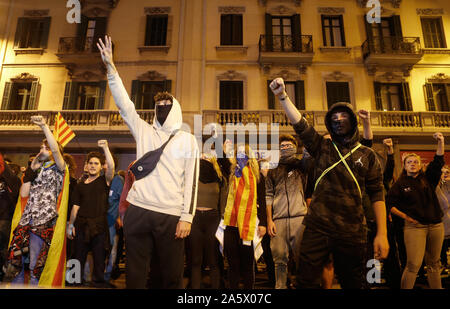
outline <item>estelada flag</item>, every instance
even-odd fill
[[[56,116],[54,129],[53,132],[53,136],[54,134],[56,140],[60,143],[62,147],[65,147],[75,136],[75,134],[70,128],[60,113],[59,111]]]
[[[47,287],[61,288],[65,286],[66,260],[66,227],[69,193],[69,181],[70,177],[67,165],[66,165],[63,182],[63,186],[57,200],[57,209],[58,215],[54,230],[45,265],[39,280],[38,286]],[[19,193],[18,203],[17,202],[11,225],[11,230],[9,244],[11,243],[16,228],[19,223],[26,206],[29,197],[22,198]]]
[[[256,204],[257,196],[257,184],[256,179],[252,172],[251,168],[249,166],[245,166],[242,170],[242,177],[233,176],[233,183],[231,184],[227,200],[224,216],[224,225],[238,227],[241,240],[250,241],[254,238],[257,215],[257,208]]]

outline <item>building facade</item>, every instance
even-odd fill
[[[80,23],[70,23],[77,1],[43,0],[31,3],[26,0],[0,0],[0,99],[0,143],[5,152],[22,163],[29,153],[37,150],[42,134],[29,120],[32,114],[44,114],[52,126],[54,115],[60,111],[78,136],[65,147],[67,152],[80,155],[96,147],[96,140],[106,138],[121,159],[121,169],[134,157],[134,141],[119,115],[107,85],[105,72],[95,42],[106,34],[111,35],[114,45],[114,58],[123,82],[142,117],[151,123],[153,116],[153,96],[158,91],[170,91],[181,102],[185,126],[201,138],[203,126],[214,121],[224,128],[227,123],[255,124],[257,128],[274,123],[279,124],[280,133],[294,133],[267,85],[274,78],[280,76],[286,80],[288,94],[296,105],[321,132],[325,132],[324,117],[329,105],[339,101],[349,101],[356,109],[370,110],[377,149],[384,137],[393,137],[397,151],[419,151],[425,156],[435,150],[434,132],[440,131],[447,135],[450,131],[450,2],[446,0],[381,0],[379,9],[375,1],[355,0],[80,0]]]

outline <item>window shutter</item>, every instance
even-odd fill
[[[375,101],[376,106],[376,110],[382,111],[383,109],[382,99],[381,92],[381,84],[378,82],[374,82]]]
[[[326,37],[326,33],[327,29],[325,27],[325,16],[323,15],[321,15],[322,30],[323,42],[323,46],[330,46],[330,42],[327,42]]]
[[[9,106],[10,96],[11,95],[12,83],[10,82],[6,82],[5,85],[3,96],[1,109],[3,110],[7,110]]]
[[[99,84],[99,95],[97,101],[96,108],[94,109],[104,109],[104,105],[106,88],[107,81],[101,81],[97,84]]]
[[[76,107],[76,101],[78,94],[77,95],[78,83],[76,82],[66,82],[64,98],[63,105],[63,110],[74,110]]]
[[[48,41],[50,28],[51,22],[51,17],[45,17],[44,20],[43,27],[43,31],[41,36],[40,47],[44,49],[46,49],[48,46]]]
[[[431,83],[427,83],[424,85],[425,95],[426,93],[427,107],[428,111],[436,111],[436,106],[435,104],[433,92],[433,88]]]
[[[232,45],[243,45],[243,16],[239,14],[236,14],[232,15]]]
[[[272,17],[271,15],[266,13],[265,16],[265,28],[266,36],[265,43],[266,47],[265,51],[273,51],[273,42],[272,21]]]
[[[132,83],[131,100],[134,102],[136,110],[137,109],[141,109],[141,103],[142,89],[142,85],[141,81],[137,80],[133,80]]]
[[[300,15],[298,14],[294,14],[291,19],[292,37],[292,45],[293,51],[300,52],[302,52],[302,43],[301,30],[301,26]]]
[[[402,92],[404,100],[404,106],[406,111],[412,111],[412,105],[410,92],[409,87],[409,83],[405,82],[402,82]]]
[[[267,84],[268,100],[268,109],[275,109],[275,97],[270,87],[271,80],[267,80]]]
[[[172,89],[172,81],[170,80],[165,80],[164,83],[164,91],[166,91],[170,93],[171,93]]]
[[[33,81],[32,84],[30,93],[30,97],[28,107],[29,110],[37,110],[37,97],[39,86],[39,85],[38,81]]]
[[[393,30],[394,35],[398,38],[402,38],[403,37],[401,24],[400,17],[399,15],[395,15],[391,17],[391,19]]]
[[[295,93],[296,101],[295,103],[298,110],[305,110],[305,96],[304,81],[300,80],[301,81],[296,81],[295,88]]]
[[[86,40],[86,35],[88,27],[88,24],[89,18],[84,15],[81,15],[81,22],[82,23],[78,24],[77,30],[76,47],[77,51],[84,51],[85,42]]]
[[[18,20],[15,36],[14,45],[15,48],[19,48],[24,47],[23,45],[23,41],[25,36],[26,26],[28,19],[23,17],[19,17]]]
[[[342,46],[346,46],[345,35],[344,24],[343,19],[343,15],[339,15],[340,28],[341,32],[341,36]]]
[[[105,36],[107,27],[107,22],[109,20],[105,17],[98,17],[100,18],[96,18],[95,29],[93,41],[92,44],[94,53],[95,52],[99,52],[98,48],[96,43],[99,41],[99,38],[102,38],[103,41]]]
[[[366,15],[363,15],[365,28],[366,30],[367,39],[369,42],[373,42],[373,35],[372,28],[372,24],[368,23],[366,19]]]
[[[232,41],[231,36],[231,26],[232,20],[231,15],[227,14],[223,14],[225,15],[221,15],[221,45],[230,45]]]

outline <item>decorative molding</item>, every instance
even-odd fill
[[[409,77],[410,75],[411,70],[413,69],[413,65],[403,65],[401,68],[404,77]]]
[[[24,16],[29,17],[40,17],[49,16],[49,9],[45,10],[24,10]]]
[[[446,54],[450,55],[450,49],[436,48],[437,49],[431,48],[422,48],[422,50],[424,53],[425,54]]]
[[[345,12],[345,8],[343,7],[319,7],[318,9],[318,13],[321,14],[344,14]]]
[[[444,73],[438,73],[425,80],[429,83],[450,83],[450,76]]]
[[[225,7],[221,6],[218,8],[218,12],[220,13],[227,14],[241,14],[245,13],[246,9],[245,7],[241,7],[227,6]]]
[[[381,0],[381,2],[390,2],[393,8],[399,8],[402,1],[403,0]],[[356,0],[358,6],[362,8],[366,8],[366,3],[367,5],[368,0]]]
[[[352,48],[350,47],[336,47],[326,46],[322,46],[318,48],[320,49],[320,51],[324,53],[338,52],[341,53],[350,53]]]
[[[294,3],[294,5],[298,7],[302,5],[301,4],[302,0],[278,0],[278,2],[290,2]],[[258,0],[259,4],[262,6],[266,6],[268,1],[269,0]]]
[[[167,76],[160,73],[156,71],[152,70],[150,70],[138,76],[137,79],[141,81],[160,81],[167,80]]]
[[[41,55],[44,53],[44,49],[42,48],[15,48],[14,50],[16,57],[17,55],[26,54],[37,54]]]
[[[366,68],[369,76],[375,76],[376,73],[378,69],[379,68],[375,65],[367,65]]]
[[[340,71],[335,71],[332,73],[324,76],[324,79],[329,80],[339,81],[342,80],[347,81],[352,79],[352,77],[348,75],[343,73]]]
[[[170,48],[170,46],[139,46],[138,49],[140,53],[145,52],[164,52],[167,54]]]
[[[100,7],[93,7],[82,11],[82,14],[88,17],[109,17],[110,13],[110,10],[107,10]]]
[[[71,76],[72,80],[77,81],[101,81],[105,79],[104,75],[95,73],[91,71],[87,70],[73,75]]]
[[[268,13],[272,15],[293,15],[297,13],[294,9],[287,7],[283,5],[278,5],[280,6],[274,7],[268,10]]]
[[[109,8],[113,9],[116,7],[120,0],[80,0],[81,4],[82,7],[86,7],[88,5],[104,5],[106,4]]]
[[[221,52],[221,51],[230,52],[237,52],[241,53],[246,54],[248,49],[248,46],[216,46],[216,51]]]
[[[391,71],[388,71],[383,74],[380,74],[376,76],[374,80],[377,81],[386,81],[389,83],[393,81],[402,81],[404,80],[403,76],[396,74],[395,73]]]
[[[217,80],[247,80],[246,74],[245,76],[244,74],[234,71],[236,70],[229,70],[219,75],[216,76]]]
[[[171,7],[145,7],[144,9],[144,13],[147,15],[168,14],[172,13],[171,12]]]
[[[13,77],[9,79],[13,82],[20,82],[35,81],[39,79],[39,78],[27,72],[26,73],[22,73],[14,77]]]
[[[444,9],[442,8],[417,8],[416,11],[417,15],[444,15]]]

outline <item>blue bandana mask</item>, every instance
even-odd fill
[[[235,171],[235,176],[238,177],[242,177],[242,172],[243,168],[247,165],[249,159],[247,155],[245,153],[244,155],[238,154],[237,157],[237,165]]]

